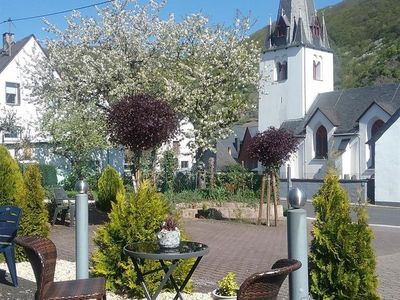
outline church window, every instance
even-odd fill
[[[282,81],[287,79],[287,62],[285,61],[281,63],[279,61],[276,66],[277,70],[277,81]]]
[[[322,60],[317,58],[314,58],[313,63],[313,79],[316,80],[322,80]]]
[[[328,154],[328,148],[327,131],[325,127],[321,125],[317,130],[315,138],[315,158],[320,159],[326,159]]]
[[[371,128],[371,138],[375,136],[378,132],[381,127],[386,123],[380,119],[377,119],[373,124]],[[370,163],[369,168],[374,168],[375,166],[375,143],[372,143],[370,146]]]

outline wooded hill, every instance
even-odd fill
[[[335,55],[335,88],[343,88],[358,87],[393,82],[400,82],[400,0],[346,0],[338,4],[323,9],[319,12],[324,13],[331,45]],[[267,27],[254,33],[251,38],[258,41],[262,48],[265,42]]]

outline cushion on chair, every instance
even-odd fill
[[[99,278],[94,278],[74,280],[58,282],[52,282],[48,284],[45,288],[46,292],[45,291],[44,299],[54,300],[57,299],[86,299],[101,298],[101,296],[106,294],[105,287],[105,279],[101,277],[97,277]]]

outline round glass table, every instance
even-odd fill
[[[138,282],[143,288],[145,295],[148,300],[152,300],[156,299],[168,280],[170,280],[176,291],[175,300],[179,298],[183,299],[181,292],[182,292],[203,256],[209,252],[208,246],[202,243],[190,241],[181,241],[179,246],[175,248],[163,248],[156,242],[136,242],[125,246],[123,252],[131,258],[138,277]],[[180,287],[177,284],[172,274],[173,271],[182,259],[196,258],[196,260],[189,271]],[[150,295],[144,280],[144,276],[161,270],[163,270],[165,274],[158,288],[153,296]],[[161,267],[143,273],[140,264],[144,262],[146,259],[159,261]],[[165,261],[171,261],[171,264],[166,264]]]

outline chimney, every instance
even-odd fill
[[[14,34],[9,32],[5,32],[7,33],[3,33],[3,52],[7,55],[11,56],[11,52],[12,46],[14,42]]]

